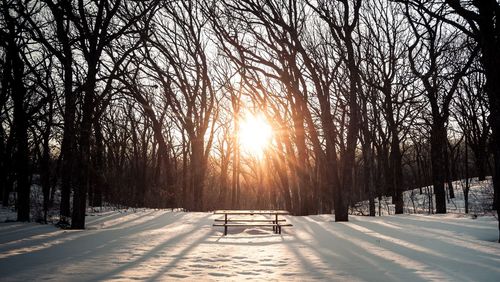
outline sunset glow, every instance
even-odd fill
[[[265,118],[261,113],[257,115],[248,115],[244,118],[240,124],[239,129],[239,137],[241,149],[251,155],[258,157],[262,157],[264,152],[272,140],[273,132],[272,128]]]

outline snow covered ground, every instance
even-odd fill
[[[213,220],[220,217],[209,213],[191,213],[144,209],[140,210],[105,211],[88,216],[88,229],[83,231],[61,230],[51,225],[27,224],[14,222],[0,223],[0,281],[11,281],[55,280],[59,281],[100,280],[124,281],[129,280],[164,281],[181,280],[192,281],[223,280],[238,281],[242,280],[301,281],[317,280],[342,281],[498,281],[500,276],[500,245],[494,241],[499,237],[496,218],[486,216],[475,219],[454,214],[442,216],[410,215],[375,217],[352,216],[349,223],[334,223],[331,215],[299,217],[286,217],[294,226],[285,230],[283,234],[275,235],[267,228],[229,229],[229,236],[222,236],[221,229],[212,227]]]

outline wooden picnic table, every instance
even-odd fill
[[[291,224],[281,223],[286,221],[286,219],[280,219],[279,216],[287,215],[290,213],[285,210],[216,210],[213,214],[219,214],[224,215],[224,219],[215,219],[216,222],[225,222],[221,224],[213,224],[213,226],[219,226],[224,227],[224,235],[227,235],[227,231],[228,227],[244,227],[248,226],[255,227],[263,227],[268,226],[273,227],[273,231],[277,234],[281,234],[281,229],[284,225],[286,227],[291,226]],[[274,219],[263,218],[257,219],[252,219],[237,217],[232,216],[239,216],[241,215],[246,215],[250,216],[259,215],[265,216],[267,215],[274,216]],[[232,218],[229,218],[230,215]]]

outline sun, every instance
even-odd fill
[[[261,114],[247,114],[241,122],[239,128],[239,140],[240,148],[247,153],[257,157],[263,157],[264,152],[271,142],[273,134],[273,131],[271,126],[267,121],[265,117]]]

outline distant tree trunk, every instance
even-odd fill
[[[484,148],[479,149],[475,155],[475,162],[477,170],[478,178],[479,181],[483,181],[486,180],[486,168],[488,161],[485,145]]]
[[[369,216],[375,216],[376,209],[375,206],[375,189],[373,181],[374,177],[373,176],[373,152],[369,141],[364,140],[363,149],[363,154],[364,174],[363,172],[364,178],[365,192],[368,192],[369,208]]]
[[[453,152],[451,152],[448,148],[448,140],[446,139],[445,143],[446,143],[444,151],[445,155],[444,154],[445,162],[445,176],[448,189],[449,196],[451,199],[455,198],[454,192],[452,172],[450,165],[450,152],[453,157]]]
[[[171,208],[175,207],[175,196],[172,166],[169,152],[169,148],[162,135],[161,130],[162,126],[158,123],[153,122],[153,128],[155,128],[155,137],[157,140],[159,145],[158,152],[158,158],[159,162],[158,164],[160,171],[160,178],[165,183],[161,183],[161,187],[165,187],[166,197],[165,206]]]
[[[232,152],[233,147],[232,147],[230,139],[229,129],[225,126],[223,133],[224,135],[220,145],[221,147],[220,151],[221,155],[220,160],[220,174],[219,178],[220,186],[218,202],[220,208],[224,209],[228,208],[228,202],[227,200],[229,188],[228,185],[228,174],[230,157]],[[223,145],[226,144],[226,146]]]
[[[227,157],[223,157],[225,158],[221,158],[221,162],[220,181],[220,186],[219,203],[220,207],[224,209],[226,208],[227,204],[228,179],[227,179],[229,163]]]
[[[289,135],[285,133],[283,137],[283,141],[285,146],[285,151],[288,169],[291,176],[290,179],[291,181],[289,182],[291,193],[292,211],[294,215],[300,214],[300,202],[299,185],[296,164],[297,166],[297,160],[295,152]]]
[[[50,135],[52,124],[52,120],[53,110],[52,101],[50,101],[49,106],[48,119],[43,133],[42,140],[42,156],[40,162],[40,171],[41,183],[43,195],[43,221],[47,224],[48,211],[50,203],[50,193],[52,181],[51,180],[50,155]]]
[[[205,164],[203,158],[203,148],[204,146],[203,141],[203,137],[190,137],[191,143],[191,162],[192,182],[191,180],[193,194],[194,198],[193,209],[195,211],[203,211],[204,205],[204,190],[205,168]]]
[[[189,145],[186,139],[186,135],[184,131],[182,133],[182,204],[183,208],[188,209],[189,209],[190,205],[189,200],[189,191],[190,183],[188,174],[189,154]]]
[[[233,106],[234,124],[235,132],[233,142],[235,144],[235,148],[233,156],[232,178],[231,201],[231,205],[233,209],[239,208],[240,199],[239,201],[240,195],[240,147],[239,142],[240,142],[238,133],[239,127],[239,98],[231,97]]]
[[[403,186],[402,179],[403,181],[402,162],[402,156],[400,148],[400,143],[397,130],[392,131],[391,151],[390,155],[391,161],[391,172],[393,175],[392,179],[394,184],[394,195],[393,193],[395,208],[395,214],[404,214]]]
[[[361,105],[360,123],[361,125],[361,135],[360,139],[362,148],[363,170],[363,176],[364,192],[361,200],[365,200],[364,195],[368,194],[369,208],[369,216],[375,216],[375,197],[374,174],[374,166],[373,141],[374,143],[373,133],[374,127],[370,128],[369,115],[368,107],[367,106],[368,102],[372,100],[372,95],[376,95],[374,91],[367,91],[367,95],[363,95]]]
[[[295,144],[297,148],[297,160],[294,165],[294,168],[296,172],[298,182],[297,191],[298,195],[297,196],[298,205],[297,210],[297,215],[309,215],[310,195],[311,189],[309,181],[309,176],[307,172],[307,158],[304,122],[304,119],[300,105],[294,104],[292,110],[294,130],[294,137]]]
[[[465,169],[465,188],[463,189],[464,199],[465,213],[468,214],[469,212],[469,204],[468,200],[469,192],[469,177],[468,150],[468,146],[467,137],[465,140],[465,165],[464,163]]]
[[[104,171],[104,147],[103,140],[102,127],[100,122],[98,118],[94,118],[94,132],[95,150],[93,164],[93,169],[95,178],[93,179],[92,196],[92,200],[91,205],[94,207],[98,207],[102,206],[103,185],[104,185],[103,177]]]
[[[387,168],[390,170],[388,175],[390,184],[393,200],[393,204],[395,204],[395,214],[404,214],[403,186],[402,155],[400,147],[400,143],[398,125],[395,120],[394,115],[394,107],[392,99],[393,99],[391,91],[391,82],[386,81],[382,90],[385,97],[385,114],[388,124],[388,128],[390,132],[390,148],[388,166]]]
[[[285,205],[286,210],[292,211],[292,199],[290,193],[290,189],[289,178],[287,174],[286,167],[286,155],[285,151],[283,147],[283,143],[282,137],[278,137],[277,144],[277,157],[273,158],[273,163],[277,171],[281,184],[281,189],[282,195],[284,199]]]

